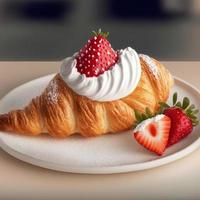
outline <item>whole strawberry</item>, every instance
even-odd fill
[[[171,127],[169,135],[169,138],[167,146],[170,146],[178,142],[187,136],[192,132],[194,126],[198,124],[198,121],[196,115],[198,112],[198,110],[195,110],[195,106],[194,105],[190,105],[190,102],[188,98],[186,97],[184,98],[182,104],[181,102],[177,102],[177,93],[175,93],[173,97],[173,107],[171,107],[165,108],[163,114],[167,116],[171,119]]]
[[[94,36],[89,39],[87,43],[79,52],[76,58],[77,60],[77,64],[76,66],[79,73],[84,74],[88,77],[96,77],[108,70],[111,67],[117,62],[118,58],[117,52],[113,50],[113,49],[110,44],[106,38],[108,37],[108,33],[101,32],[101,30],[100,29],[98,33],[94,32]]]
[[[170,146],[176,143],[191,133],[193,129],[193,127],[191,119],[185,114],[181,108],[172,107],[165,110],[164,113],[166,116],[170,117],[171,121],[171,127],[169,136],[168,145],[166,146]]]

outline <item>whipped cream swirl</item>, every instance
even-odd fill
[[[132,93],[137,86],[141,76],[141,67],[139,57],[135,50],[129,47],[119,51],[119,61],[111,68],[107,71],[97,77],[86,77],[85,75],[78,72],[76,66],[77,62],[75,58],[77,54],[75,54],[71,57],[67,57],[63,62],[61,66],[60,73],[61,76],[68,86],[75,92],[80,95],[85,96],[93,100],[100,101],[111,101],[120,99],[127,96]]]

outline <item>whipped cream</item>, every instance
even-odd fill
[[[139,57],[135,50],[129,47],[126,48],[118,52],[119,56],[119,61],[111,68],[107,71],[97,77],[86,77],[85,75],[78,72],[76,66],[77,62],[76,57],[77,54],[75,54],[71,57],[67,57],[63,62],[61,66],[60,73],[61,76],[68,86],[75,92],[80,95],[85,96],[93,100],[100,101],[111,101],[120,99],[127,96],[133,92],[137,86],[141,76],[141,67]]]

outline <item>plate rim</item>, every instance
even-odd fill
[[[34,158],[29,155],[27,155],[17,151],[5,143],[0,136],[0,147],[7,153],[15,158],[27,163],[47,169],[51,169],[52,170],[72,173],[87,174],[108,174],[123,173],[139,171],[155,168],[175,161],[179,159],[183,158],[199,148],[200,146],[200,134],[198,138],[192,143],[184,148],[170,155],[156,159],[157,160],[148,161],[140,163],[128,164],[112,166],[94,167],[78,167],[68,166],[60,164],[59,165],[55,163],[46,161],[36,158]],[[45,75],[22,84],[13,89],[9,92],[2,98],[1,97],[0,103],[6,99],[10,94],[14,92],[20,88],[30,84],[34,82],[40,81],[40,80],[52,77],[56,74],[55,73],[53,74]],[[175,82],[178,82],[185,85],[190,88],[196,93],[200,95],[200,91],[199,89],[188,82],[176,76],[173,76]]]

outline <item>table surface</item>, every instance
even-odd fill
[[[144,171],[130,173],[107,175],[91,175],[73,174],[53,171],[33,166],[18,160],[8,155],[2,150],[0,150],[0,199],[75,199],[134,199],[182,199],[200,199],[200,150],[195,151],[190,155],[173,163],[160,167]],[[21,84],[41,76],[57,72],[60,64],[59,62],[0,62],[0,98],[4,96],[7,92]],[[200,89],[200,62],[163,62],[173,75],[177,76],[189,82]]]

